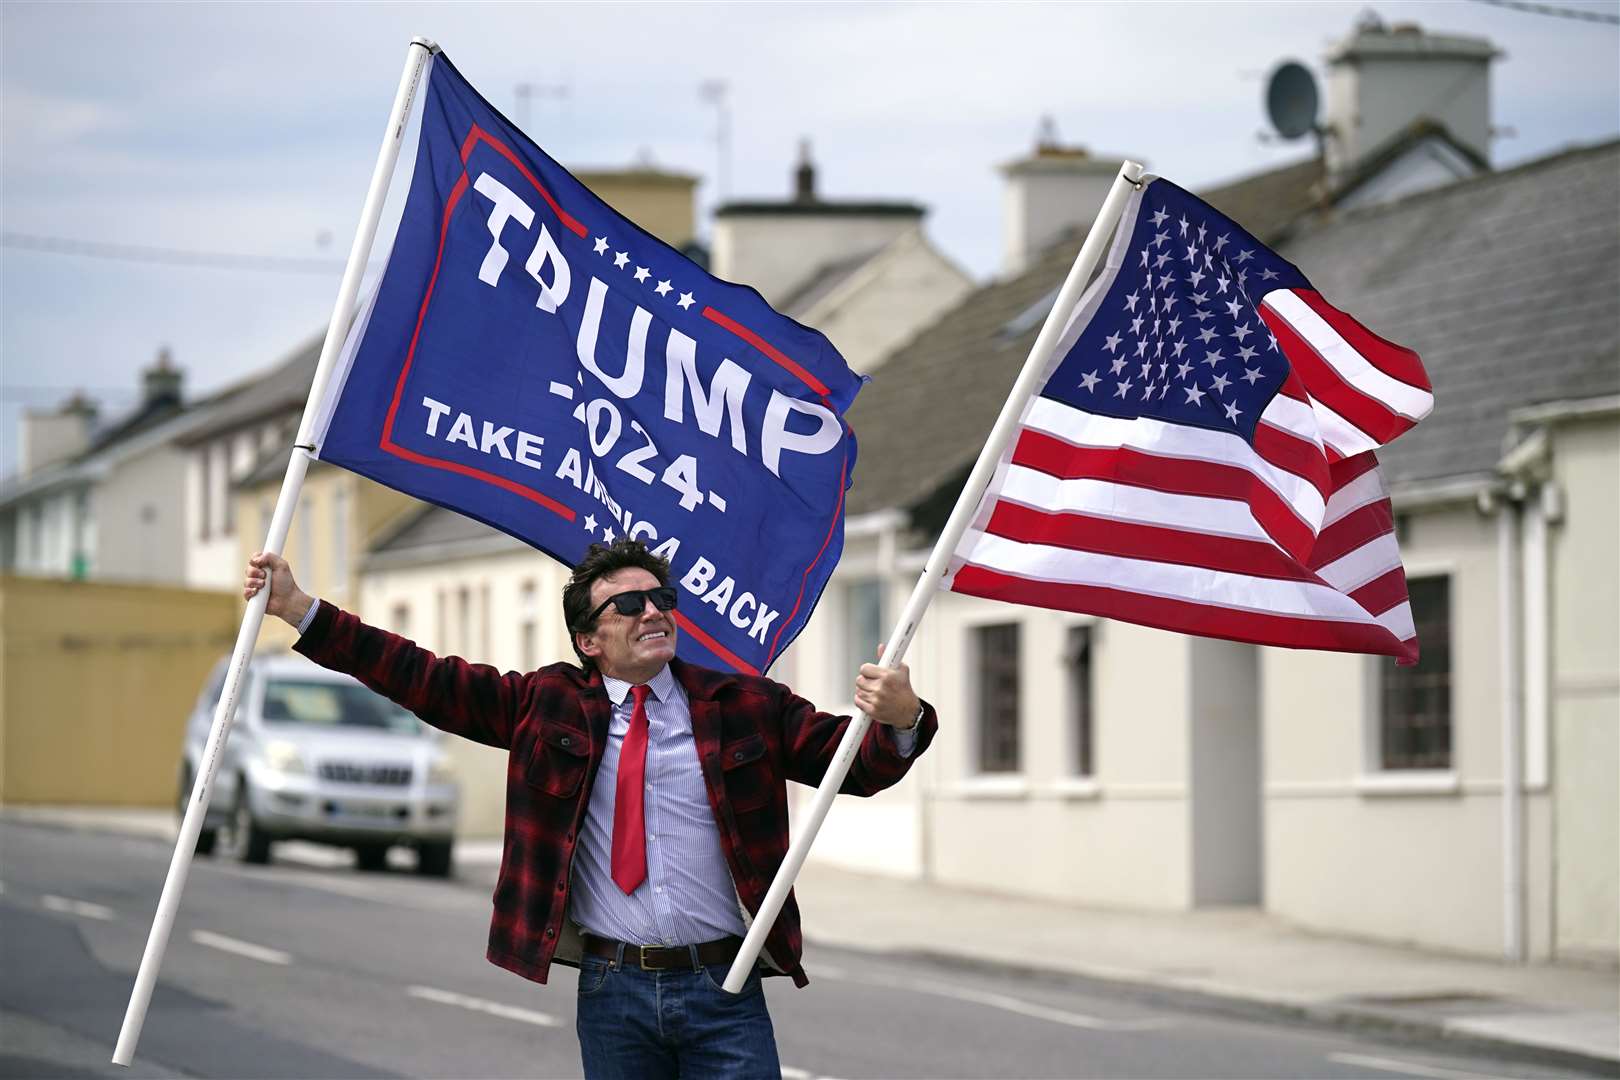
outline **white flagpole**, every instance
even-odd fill
[[[418,36],[411,41],[385,133],[284,480],[262,551],[279,553],[285,543],[292,516],[313,450],[312,435],[318,407],[347,329],[391,181],[411,107],[428,59],[439,50],[437,44]],[[215,713],[201,767],[189,799],[170,866],[111,1062],[128,1067],[132,1061],[189,871],[223,749],[231,725],[243,675],[264,616],[270,592],[268,583],[247,605]]]
[[[1074,310],[1104,252],[1132,189],[1140,182],[1143,166],[1126,160],[1122,166],[1030,352],[911,595],[887,639],[880,666],[898,666],[965,530],[971,523],[1006,446],[1017,429],[1027,401],[1037,390],[1070,312]],[[724,990],[739,994],[786,899],[870,725],[872,719],[862,712],[850,723],[803,822],[752,923],[724,983]]]

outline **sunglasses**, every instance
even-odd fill
[[[622,616],[635,616],[644,611],[646,601],[650,599],[658,611],[671,611],[677,606],[677,590],[671,586],[662,586],[649,589],[626,591],[610,596],[587,617],[586,625],[592,625],[610,604]]]

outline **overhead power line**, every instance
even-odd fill
[[[1620,25],[1620,13],[1613,14],[1585,9],[1580,9],[1530,2],[1523,0],[1476,0],[1476,2],[1532,14],[1614,25]]]
[[[195,251],[154,246],[120,244],[6,231],[0,234],[0,246],[50,254],[89,257],[112,260],[212,268],[287,273],[326,274],[341,273],[345,266],[344,260],[240,253]]]

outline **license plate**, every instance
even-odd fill
[[[371,804],[347,804],[339,803],[334,805],[332,813],[338,816],[373,818],[377,819],[392,817],[391,807]]]

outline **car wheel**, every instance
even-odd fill
[[[356,860],[357,866],[360,870],[370,872],[382,871],[386,868],[389,845],[380,843],[368,843],[355,846]]]
[[[417,870],[420,875],[434,877],[450,877],[453,865],[453,841],[423,842],[418,846],[417,857]]]
[[[243,778],[237,784],[237,798],[233,809],[229,831],[231,854],[240,862],[252,864],[264,864],[270,861],[271,837],[254,821],[246,782]]]
[[[183,824],[188,807],[194,781],[188,767],[182,770],[177,800],[177,824]],[[199,855],[211,855],[215,851],[217,840],[217,833],[214,828],[203,827],[198,834],[194,852]]]

